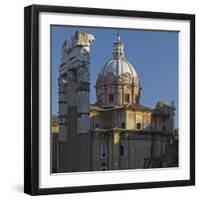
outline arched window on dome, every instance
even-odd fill
[[[137,104],[141,103],[139,101],[139,96],[136,96],[136,104]]]
[[[125,94],[125,102],[128,103],[130,102],[130,94]]]
[[[100,94],[98,97],[98,103],[101,104],[102,104],[102,100]]]

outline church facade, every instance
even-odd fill
[[[59,80],[59,89],[62,85],[62,93],[59,93],[59,120],[58,147],[56,147],[56,159],[52,158],[52,163],[56,162],[56,172],[94,171],[150,168],[173,167],[178,166],[178,146],[177,142],[174,138],[174,123],[175,107],[173,102],[169,105],[163,102],[158,101],[155,108],[150,108],[140,104],[140,100],[142,89],[142,84],[135,69],[127,60],[125,56],[124,45],[119,35],[113,45],[113,50],[111,59],[99,70],[98,77],[96,81],[96,104],[89,104],[89,78],[79,81],[78,77],[74,77],[73,92],[71,88],[70,83],[68,74],[73,72],[73,76],[77,76],[77,72],[81,67],[82,63],[77,70],[70,70],[67,65],[68,70],[61,74]],[[74,97],[71,105],[68,103],[71,96],[68,96],[69,92]],[[85,43],[82,47],[76,46],[78,48],[85,49]],[[89,121],[85,118],[82,116],[89,116]],[[63,86],[63,81],[69,83]],[[86,63],[89,67],[89,58]],[[77,35],[77,40],[80,40]],[[61,64],[62,68],[65,65]],[[78,52],[82,53],[82,50]],[[80,108],[80,102],[82,107]]]

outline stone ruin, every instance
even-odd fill
[[[62,46],[61,51],[62,56],[61,59],[61,64],[59,70],[59,77],[58,81],[59,89],[59,140],[66,143],[69,129],[69,112],[70,108],[75,108],[74,113],[77,117],[77,123],[75,123],[77,126],[77,134],[81,134],[88,133],[90,127],[89,108],[89,98],[90,76],[90,47],[91,43],[95,41],[94,36],[90,34],[78,31],[71,37],[65,40]]]

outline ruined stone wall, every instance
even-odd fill
[[[92,171],[107,170],[135,169],[148,168],[153,168],[168,167],[175,166],[175,162],[178,158],[176,152],[177,145],[170,144],[167,136],[160,133],[134,132],[128,133],[120,131],[116,129],[116,130],[104,132],[99,132],[97,131],[92,134]],[[102,145],[106,147],[106,156],[104,157],[101,156],[101,151]],[[121,148],[123,148],[123,152],[122,152]]]

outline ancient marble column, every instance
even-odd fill
[[[95,40],[93,35],[78,31],[70,38],[65,40],[61,50],[62,57],[61,58],[61,63],[59,71],[60,76],[58,81],[59,85],[59,155],[58,172],[83,171],[89,170],[90,164],[90,148],[89,150],[90,136],[88,133],[90,128],[89,111],[89,97],[90,75],[90,44]]]

